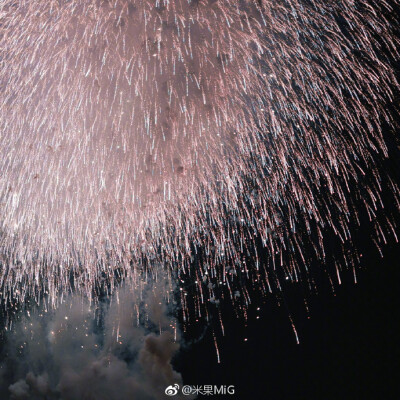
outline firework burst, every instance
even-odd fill
[[[105,286],[111,292],[116,281],[123,279],[135,285],[161,268],[183,284],[191,283],[196,312],[225,293],[245,306],[250,300],[247,288],[249,281],[265,292],[280,286],[281,276],[294,281],[308,276],[307,267],[310,256],[326,262],[324,235],[332,231],[344,246],[352,243],[352,226],[358,225],[358,203],[362,203],[376,226],[374,239],[379,247],[396,228],[389,217],[380,225],[373,221],[376,210],[383,207],[381,196],[384,184],[397,201],[398,187],[376,167],[388,154],[382,131],[383,124],[394,125],[389,107],[398,85],[390,62],[398,57],[399,44],[393,32],[389,2],[293,0],[231,1],[191,0],[127,1],[5,0],[0,6],[0,145],[1,259],[0,279],[3,299],[17,301],[48,294],[54,305],[61,294],[75,289],[89,297]],[[343,261],[351,266],[357,255],[344,255]],[[252,266],[245,263],[248,252],[254,256]],[[184,311],[187,304],[183,288],[181,301]]]

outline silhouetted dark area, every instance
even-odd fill
[[[181,370],[185,384],[218,384],[235,385],[235,399],[382,399],[395,398],[399,396],[400,324],[399,308],[400,304],[400,245],[389,245],[384,250],[383,260],[374,250],[364,261],[365,268],[358,273],[358,283],[354,284],[351,272],[343,274],[342,284],[333,292],[328,284],[321,286],[318,294],[308,296],[309,308],[308,315],[295,287],[284,292],[285,302],[279,306],[272,296],[262,305],[253,304],[246,327],[241,320],[235,319],[231,307],[226,306],[223,311],[226,336],[218,339],[221,361],[218,365],[211,329],[207,330],[203,339],[182,352],[176,361],[177,370]],[[289,311],[292,315],[301,343],[297,344],[288,316]]]

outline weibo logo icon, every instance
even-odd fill
[[[173,396],[177,395],[179,389],[179,385],[177,384],[176,384],[168,386],[165,390],[165,394],[169,396]]]

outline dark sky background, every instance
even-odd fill
[[[342,285],[333,293],[329,286],[320,287],[320,294],[310,296],[310,311],[308,316],[295,288],[286,292],[286,306],[278,306],[271,295],[258,313],[253,309],[249,314],[248,325],[244,328],[242,319],[236,321],[229,306],[224,308],[226,336],[218,341],[222,363],[218,363],[210,328],[203,340],[179,354],[175,362],[177,369],[182,372],[185,384],[218,384],[235,385],[237,399],[386,399],[399,397],[400,345],[399,302],[400,286],[400,245],[389,245],[384,250],[384,260],[377,255],[369,254],[355,286],[351,273],[344,274]],[[291,312],[299,335],[300,344],[297,344],[288,318],[288,308]]]

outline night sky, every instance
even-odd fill
[[[354,284],[352,275],[348,272],[334,294],[328,284],[320,287],[319,295],[309,296],[310,311],[308,316],[296,287],[285,292],[286,305],[277,306],[277,302],[271,297],[266,299],[258,314],[254,309],[249,314],[247,327],[243,327],[243,321],[235,319],[229,306],[224,311],[227,334],[220,342],[221,363],[218,365],[210,329],[202,340],[176,357],[176,367],[182,372],[185,384],[235,384],[236,399],[381,399],[396,398],[399,394],[399,365],[400,347],[398,341],[400,334],[399,313],[400,271],[399,267],[400,245],[390,245],[385,248],[383,260],[372,250],[358,276],[358,285]],[[292,313],[301,344],[297,344],[288,318],[288,309]]]

